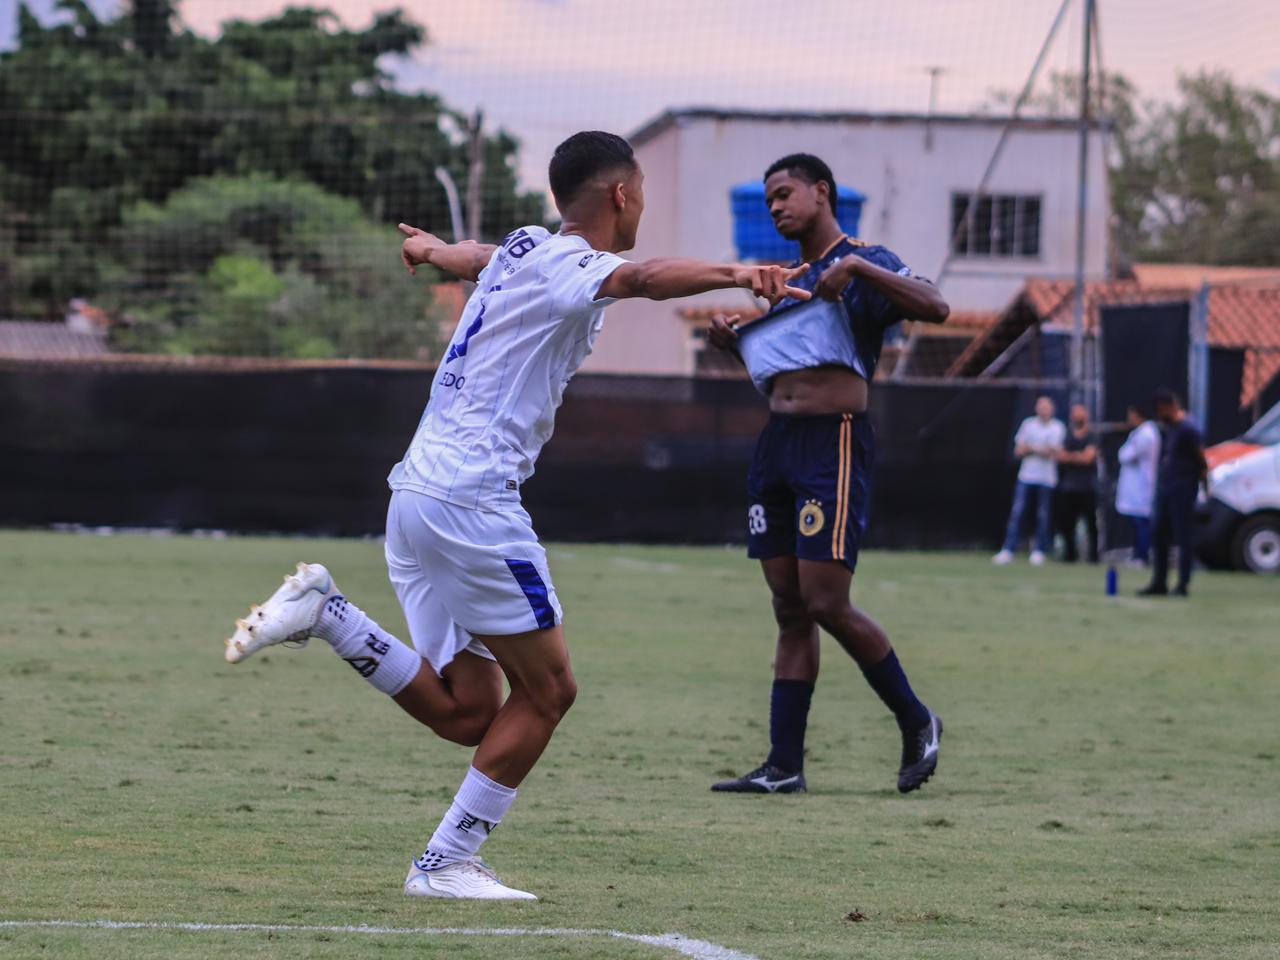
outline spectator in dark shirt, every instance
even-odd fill
[[[1138,593],[1145,596],[1168,595],[1169,548],[1171,539],[1179,549],[1179,580],[1173,591],[1174,596],[1188,596],[1193,562],[1193,517],[1198,490],[1201,484],[1207,482],[1207,468],[1201,430],[1186,414],[1177,395],[1171,390],[1161,389],[1155,395],[1156,418],[1162,424],[1162,445],[1158,469],[1154,519],[1154,553],[1151,583]]]
[[[1087,532],[1087,556],[1090,563],[1098,562],[1097,485],[1097,439],[1090,423],[1089,412],[1083,404],[1074,404],[1070,412],[1070,424],[1061,449],[1057,454],[1059,477],[1056,493],[1059,529],[1065,540],[1064,561],[1074,563],[1078,558],[1076,531],[1081,516],[1085,520]]]

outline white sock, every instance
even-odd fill
[[[422,664],[422,658],[417,652],[384,630],[355,605],[342,596],[334,596],[327,601],[312,633],[329,643],[337,654],[345,660],[378,690],[391,696],[398,694],[413,680]]]
[[[517,790],[497,783],[472,766],[469,770],[451,806],[434,833],[425,852],[415,863],[420,870],[431,870],[456,862],[473,858],[488,836],[501,820],[516,798]]]

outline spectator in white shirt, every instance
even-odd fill
[[[1014,456],[1022,460],[1003,548],[993,558],[993,564],[1004,565],[1012,562],[1017,546],[1024,513],[1030,498],[1036,498],[1036,534],[1029,561],[1036,566],[1042,565],[1051,546],[1053,493],[1058,481],[1057,455],[1063,448],[1066,432],[1065,425],[1054,417],[1055,407],[1053,399],[1042,395],[1035,403],[1035,416],[1025,419],[1016,432]]]
[[[1134,542],[1132,560],[1133,564],[1144,565],[1148,562],[1151,537],[1151,526],[1157,468],[1161,446],[1160,430],[1143,409],[1136,405],[1130,405],[1127,415],[1131,432],[1118,453],[1120,468],[1115,501],[1117,513],[1127,518],[1132,525]]]

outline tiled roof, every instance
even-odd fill
[[[1261,274],[1250,273],[1239,278],[1254,282],[1215,282],[1209,287],[1208,338],[1211,345],[1245,351],[1241,403],[1249,404],[1280,370],[1280,282],[1264,283]],[[976,375],[1034,322],[1058,330],[1070,330],[1074,322],[1074,284],[1067,280],[1030,279],[1001,320],[976,339],[947,371],[951,375]],[[1196,295],[1206,271],[1220,270],[1223,277],[1248,268],[1205,268],[1183,265],[1159,265],[1154,273],[1135,266],[1136,279],[1086,283],[1085,292],[1084,328],[1089,336],[1097,331],[1102,306],[1186,302]],[[1185,278],[1198,278],[1190,285],[1151,286],[1143,283],[1141,276],[1173,278],[1180,274]]]
[[[0,321],[0,356],[43,358],[78,358],[104,355],[108,352],[105,333],[72,330],[63,322],[22,321]]]
[[[1243,267],[1239,266],[1219,266],[1177,263],[1137,263],[1132,265],[1132,271],[1136,280],[1144,287],[1154,287],[1195,289],[1206,283],[1217,284],[1247,282],[1259,282],[1280,283],[1280,268]]]
[[[963,330],[968,333],[981,332],[989,329],[1000,320],[1002,314],[998,311],[952,311],[945,324],[940,327],[928,324],[921,324],[918,332],[922,333],[932,328],[942,332],[949,330]]]
[[[1280,347],[1280,283],[1274,286],[1223,284],[1211,286],[1209,296],[1209,340],[1212,345],[1235,348]],[[1101,306],[1173,302],[1183,302],[1195,296],[1196,288],[1163,288],[1142,286],[1136,279],[1085,284],[1085,327],[1088,334],[1097,331]],[[1071,327],[1074,316],[1074,284],[1070,281],[1030,279],[1025,285],[1023,295],[1042,322],[1054,327]]]

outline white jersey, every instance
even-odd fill
[[[613,254],[594,250],[582,236],[551,234],[542,227],[528,226],[509,234],[480,275],[433,381],[429,401],[405,456],[387,477],[391,488],[413,490],[462,507],[494,511],[520,508],[519,486],[533,473],[537,455],[553,431],[554,417],[568,382],[590,352],[603,323],[603,309],[615,300],[595,298],[603,281],[626,261]]]

